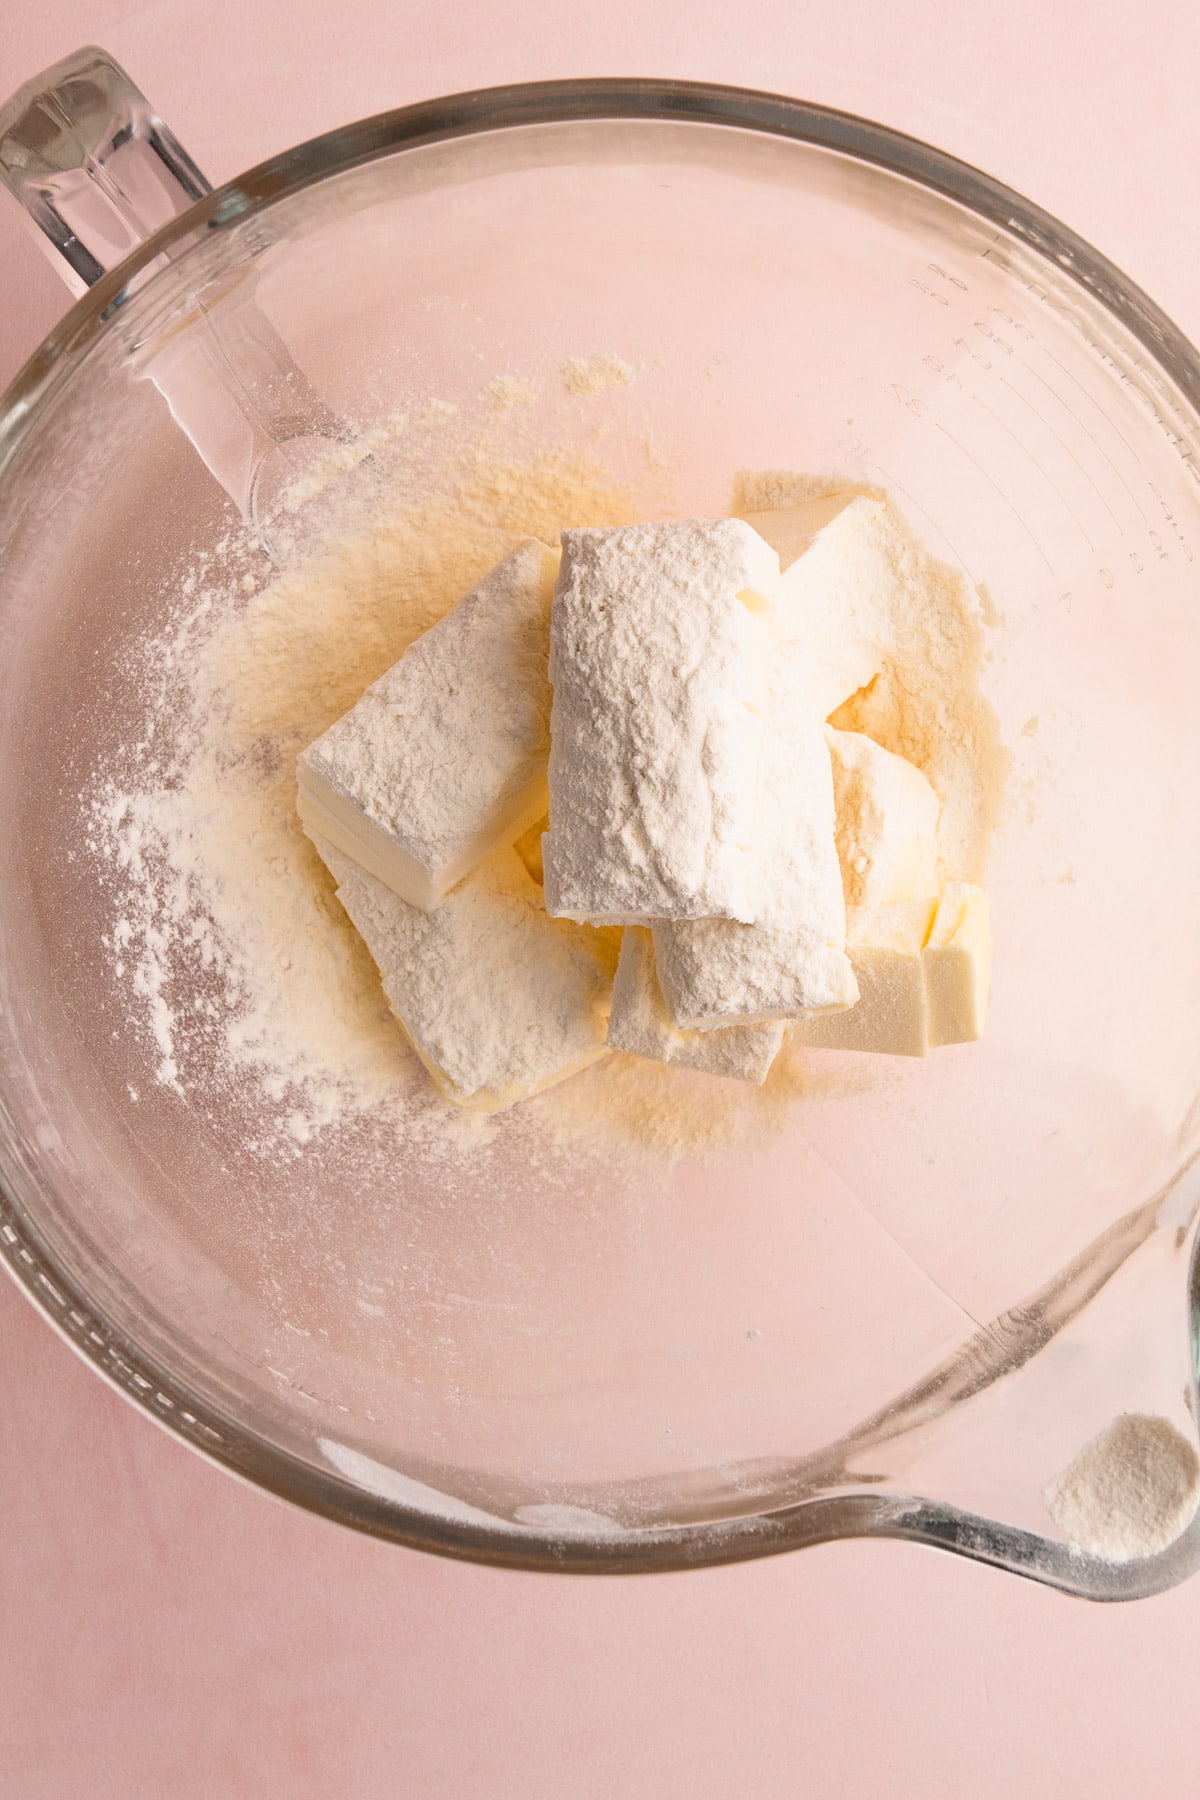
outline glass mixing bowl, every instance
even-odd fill
[[[36,168],[10,131],[8,175],[89,288],[9,389],[0,412],[0,808],[0,1249],[12,1274],[70,1342],[124,1393],[204,1454],[292,1502],[407,1545],[519,1567],[616,1572],[715,1563],[858,1534],[922,1539],[1096,1597],[1144,1594],[1184,1577],[1200,1558],[1195,1526],[1161,1554],[1118,1566],[1072,1549],[1050,1522],[1042,1486],[1120,1411],[1164,1415],[1194,1442],[1192,1235],[1200,1128],[1200,843],[1192,788],[1200,768],[1197,353],[1128,279],[1051,218],[981,174],[878,125],[785,99],[680,82],[543,84],[454,97],[366,120],[284,154],[213,194],[147,108],[105,139],[106,157],[137,153],[123,181],[79,177],[64,133]],[[498,371],[547,382],[565,360],[601,349],[636,365],[637,381],[578,405],[570,429],[658,508],[666,470],[679,512],[723,512],[737,468],[799,468],[888,489],[932,550],[966,572],[992,625],[985,680],[1013,760],[988,877],[997,947],[987,1038],[852,1088],[823,1085],[796,1102],[774,1142],[673,1163],[633,1150],[527,1157],[519,1131],[455,1165],[404,1155],[369,1193],[315,1145],[282,1170],[257,1163],[222,1117],[154,1082],[155,1048],[115,1008],[101,938],[112,928],[82,843],[88,772],[140,724],[125,651],[159,616],[182,564],[271,530],[268,496],[313,450],[439,401],[468,418]],[[45,81],[4,118],[30,118]]]

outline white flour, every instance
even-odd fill
[[[297,769],[299,814],[308,831],[354,858],[412,905],[432,908],[497,845],[506,845],[545,812],[551,697],[547,669],[550,607],[558,556],[537,540],[526,540],[471,590],[300,757]]]
[[[1144,1414],[1121,1414],[1103,1431],[1087,1443],[1069,1467],[1045,1486],[1044,1497],[1051,1518],[1073,1544],[1111,1562],[1125,1562],[1161,1552],[1188,1527],[1200,1501],[1200,1463],[1195,1448],[1168,1419]]]
[[[643,928],[629,927],[623,932],[612,998],[607,1042],[615,1048],[676,1067],[703,1070],[725,1077],[762,1084],[783,1043],[784,1025],[780,1022],[699,1032],[679,1030],[672,1024],[658,980],[652,934]]]
[[[753,826],[748,885],[754,923],[746,925],[714,917],[654,923],[654,940],[661,982],[675,1022],[700,1029],[796,1016],[809,1010],[848,1006],[858,997],[845,948],[846,925],[842,878],[836,849],[833,779],[823,720],[808,698],[805,647],[785,641],[774,646],[770,709]]]
[[[747,877],[769,660],[767,605],[779,582],[778,557],[744,522],[726,519],[666,522],[607,532],[566,529],[551,619],[550,672],[553,694],[549,767],[550,825],[543,847],[546,903],[551,914],[600,923],[713,916],[750,919]]]
[[[322,1128],[380,1108],[409,1123],[415,1115],[448,1115],[389,1014],[374,965],[335,898],[333,884],[295,817],[295,758],[522,536],[554,537],[563,518],[604,525],[630,516],[629,496],[601,479],[587,457],[563,454],[516,466],[468,457],[436,498],[417,505],[403,499],[262,586],[267,570],[251,549],[241,562],[229,541],[185,577],[163,627],[130,648],[125,673],[148,721],[140,741],[111,747],[83,801],[110,918],[103,943],[132,1028],[147,1043],[156,1080],[190,1101],[233,1100],[253,1125],[247,1147],[292,1154]]]
[[[318,851],[338,883],[338,897],[378,966],[385,994],[438,1087],[457,1103],[488,1111],[509,1104],[575,1072],[604,1054],[613,961],[608,943],[596,932],[546,917],[541,892],[514,849],[499,847],[431,912],[408,904],[349,858],[317,840]]]
[[[587,356],[567,358],[560,366],[560,379],[568,393],[577,397],[601,393],[630,384],[635,379],[635,371],[632,366],[613,353],[598,353]]]

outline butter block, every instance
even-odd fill
[[[756,919],[749,925],[714,918],[654,924],[654,938],[659,976],[673,1023],[679,1028],[703,1030],[782,1019],[852,1005],[858,992],[845,950],[846,914],[837,845],[831,756],[821,715],[813,703],[808,683],[808,649],[801,641],[786,641],[776,647],[750,869],[750,894]]]
[[[858,1003],[841,1012],[791,1021],[788,1034],[797,1045],[910,1056],[926,1056],[930,1044],[923,954],[938,902],[928,899],[860,910],[850,915],[847,946],[859,990]]]
[[[982,1037],[990,989],[991,969],[990,907],[987,894],[975,885],[951,882],[943,892],[923,956],[928,1012],[929,1044],[936,1046],[973,1041]]]
[[[939,800],[923,772],[861,733],[825,728],[831,756],[836,817],[836,838],[847,908],[874,907],[935,895],[938,890],[936,855]]]
[[[859,734],[832,733],[821,748],[815,726],[876,674],[882,661],[890,578],[883,504],[860,496],[833,495],[770,511],[749,511],[742,515],[779,553],[783,576],[771,620],[776,637],[767,733],[751,863],[754,922],[749,930],[714,920],[654,925],[658,969],[672,1018],[679,1027],[708,1029],[732,1023],[807,1016],[852,1006],[857,995],[856,975],[845,954],[845,903],[879,905],[935,890],[933,861],[938,802],[921,772]],[[854,849],[840,823],[843,812],[851,822]]]
[[[983,1034],[991,975],[990,911],[987,893],[972,884],[950,883],[937,901],[921,899],[894,906],[856,909],[849,914],[847,947],[861,993],[857,1004],[845,1012],[797,1021],[788,1028],[794,1042],[805,1046],[923,1056],[932,1048],[978,1040]]]
[[[828,728],[837,816],[837,845],[847,903],[847,949],[859,991],[858,1002],[845,1012],[802,1019],[790,1028],[794,1042],[805,1046],[924,1057],[932,1043],[925,950],[939,912],[936,871],[937,795],[921,772],[865,735]]]
[[[886,511],[883,503],[858,495],[835,494],[772,510],[745,510],[740,515],[779,553],[782,575],[776,613],[777,630],[802,644],[812,702],[824,718],[871,681],[881,668],[886,637],[888,597],[894,582],[885,541]]]
[[[550,823],[543,845],[546,906],[553,916],[613,925],[707,917],[750,921],[749,864],[767,689],[769,611],[779,584],[778,557],[745,522],[723,518],[565,532],[551,621],[550,676],[553,688],[549,769]]]
[[[785,1026],[780,1022],[705,1031],[681,1031],[671,1023],[657,975],[652,935],[647,929],[630,926],[624,931],[613,991],[607,1041],[612,1048],[671,1065],[762,1085],[783,1041]]]
[[[547,546],[534,539],[523,542],[407,651],[298,761],[298,812],[306,831],[349,856],[411,905],[429,910],[498,845],[508,845],[546,810],[551,694],[547,672],[550,607],[558,558]]]
[[[503,1109],[576,1072],[605,1054],[612,977],[610,956],[596,933],[546,918],[538,888],[511,847],[497,849],[433,911],[413,906],[335,847],[314,836],[314,844],[337,883],[338,898],[377,965],[387,1001],[444,1099],[474,1111]]]

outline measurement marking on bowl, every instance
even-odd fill
[[[1000,373],[998,378],[1028,409],[1051,434],[1078,468],[1110,515],[1120,535],[1125,536],[1125,531],[1117,514],[1090,472],[1068,443],[1045,416],[1024,393]]]
[[[1053,396],[1089,439],[1116,475],[1144,521],[1148,524],[1149,519],[1140,501],[1124,475],[1095,435],[1068,403],[1037,369],[1027,362],[1023,362],[1023,366]],[[1062,369],[1061,363],[1047,349],[1046,353]],[[1126,442],[1115,423],[1109,421],[1118,435]],[[1081,384],[1076,383],[1087,398],[1091,398]],[[1063,373],[1071,374],[1064,369]]]
[[[1079,390],[1089,401],[1099,415],[1121,439],[1134,461],[1140,464],[1137,454],[1117,423],[1104,409],[1074,373],[1066,367],[1056,355],[1046,347],[1042,346],[1044,353]]]
[[[1165,496],[1157,485],[1152,481],[1148,481],[1148,487],[1158,503],[1164,521],[1169,524],[1179,547],[1189,563],[1194,561],[1194,555],[1175,514],[1171,509]],[[1158,548],[1157,534],[1151,530],[1151,538],[1155,541]]]
[[[1057,579],[1057,572],[1039,541],[1011,499],[973,455],[948,428],[938,421],[937,428],[979,472],[1005,503],[1038,552],[1051,575]]]
[[[1052,489],[1081,532],[1090,550],[1095,551],[1097,546],[1076,512],[1057,483],[1017,432],[1012,429],[977,393],[972,393],[971,398],[1012,440],[1032,464],[1046,484]]]

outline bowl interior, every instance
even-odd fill
[[[804,1505],[874,1495],[876,1521],[975,1515],[1029,1536],[1031,1562],[1057,1555],[1040,1488],[1119,1409],[1164,1413],[1193,1436],[1185,1263],[1190,1204],[1173,1188],[1194,1147],[1200,1050],[1200,842],[1184,777],[1200,765],[1194,412],[1144,347],[1064,269],[951,198],[832,149],[717,124],[603,119],[537,124],[397,150],[294,191],[198,243],[128,300],[42,403],[5,474],[0,739],[0,969],[7,1181],[13,1217],[77,1307],[218,1453],[296,1497],[415,1540],[535,1560],[591,1560],[609,1543],[630,1563],[734,1554],[772,1514],[801,1542]],[[930,549],[979,587],[989,646],[984,678],[1011,762],[988,872],[996,935],[994,998],[985,1042],[910,1065],[809,1057],[791,1098],[729,1098],[686,1076],[675,1114],[631,1074],[610,1130],[593,1130],[561,1096],[451,1139],[422,1112],[320,1116],[309,1087],[230,1067],[201,1028],[214,965],[180,949],[185,895],[156,954],[151,913],[131,911],[131,836],[112,825],[159,755],[159,799],[195,776],[171,761],[172,682],[161,661],[189,608],[250,612],[288,557],[320,562],[320,533],[346,498],[389,520],[388,565],[406,596],[486,565],[491,539],[596,517],[724,512],[741,470],[781,469],[888,490]],[[286,520],[307,546],[263,558],[163,403],[167,349],[194,334],[200,289],[215,320],[248,295],[373,458]],[[289,645],[287,612],[246,640],[230,731],[260,745],[264,786],[396,651],[386,622],[373,633],[342,596],[301,612],[305,646]],[[226,876],[269,929],[299,878],[278,804],[263,835],[248,827]],[[274,983],[307,1031],[319,945],[306,936]],[[213,774],[204,816],[246,819],[245,759],[227,792]],[[457,554],[453,504],[414,523],[449,471],[466,492]],[[823,1529],[876,1528],[851,1506]]]

